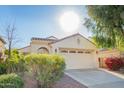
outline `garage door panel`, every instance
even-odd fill
[[[92,63],[94,63],[94,59],[93,54],[86,54],[82,53],[84,54],[74,53],[62,53],[63,57],[64,56],[66,64],[66,69],[81,69],[90,68],[94,68],[94,64]]]

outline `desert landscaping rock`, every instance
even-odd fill
[[[87,86],[83,85],[70,77],[66,75],[62,75],[64,76],[51,87],[54,88],[87,88],[85,87]],[[37,81],[36,81],[34,76],[29,73],[25,73],[23,77],[25,85],[24,83],[24,87],[27,88],[38,88],[38,86]]]
[[[55,88],[88,88],[86,86],[78,82],[67,75],[65,75],[58,81],[57,81],[55,85],[52,86]]]

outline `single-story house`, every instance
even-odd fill
[[[25,53],[23,54],[34,53],[50,53],[50,54],[54,53],[62,55],[65,59],[66,65],[66,69],[80,69],[95,68],[99,67],[99,65],[97,55],[97,49],[94,43],[93,43],[82,35],[78,33],[71,35],[61,39],[57,39],[56,37],[52,36],[45,38],[41,38],[33,37],[31,40],[30,45],[23,48],[19,49],[19,51]]]

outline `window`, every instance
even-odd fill
[[[87,54],[91,54],[91,52],[89,51],[84,52]]]
[[[83,53],[83,51],[78,51],[78,53]]]
[[[69,51],[69,53],[76,53],[76,51]]]
[[[61,53],[68,53],[68,51],[66,50],[61,50]]]

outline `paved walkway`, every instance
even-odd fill
[[[124,88],[124,79],[123,79],[112,74],[102,70],[94,69],[88,69],[86,70],[81,69],[77,70],[67,70],[66,73],[68,75],[79,82],[91,88]]]

